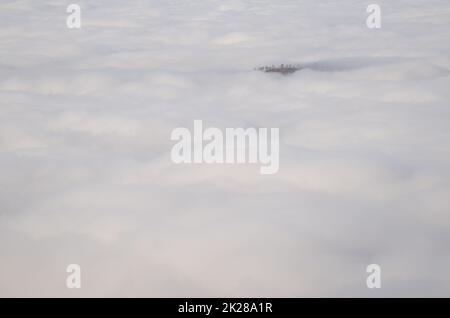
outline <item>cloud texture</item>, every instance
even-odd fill
[[[239,0],[215,0],[125,1],[112,0],[78,1],[82,8],[82,29],[66,29],[66,3],[60,1],[2,0],[0,7],[0,296],[207,296],[264,297],[287,296],[450,296],[450,102],[450,6],[447,0],[378,1],[382,9],[382,29],[370,30],[365,26],[367,1]],[[280,127],[280,171],[276,175],[260,176],[258,166],[174,165],[170,159],[170,132],[177,127],[191,127],[196,118],[213,127]],[[257,72],[254,68],[278,63],[301,63],[305,69],[290,76]],[[383,289],[375,291],[366,289],[366,265],[373,263],[382,265]],[[81,290],[68,290],[65,285],[67,264],[81,264],[83,281]]]

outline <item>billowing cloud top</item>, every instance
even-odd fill
[[[449,1],[378,1],[382,9],[382,29],[367,29],[367,1],[260,0],[78,1],[82,9],[82,29],[66,28],[66,4],[60,1],[1,0],[0,13],[0,296],[262,296],[450,296],[450,166],[449,43],[450,9]],[[280,127],[280,173],[263,177],[255,165],[174,165],[170,159],[170,132],[177,127],[190,127],[196,118],[213,127]],[[383,287],[377,291],[366,289],[366,265],[373,263],[382,266]],[[304,69],[289,76],[254,71],[258,67],[280,63],[304,65]],[[65,284],[67,264],[81,264],[83,284],[80,290],[68,290]]]

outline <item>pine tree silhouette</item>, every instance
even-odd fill
[[[279,73],[284,75],[288,75],[302,69],[303,68],[299,65],[286,64],[281,64],[277,66],[273,65],[269,66],[264,66],[257,69],[259,70],[268,73]]]

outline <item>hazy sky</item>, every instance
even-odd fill
[[[82,29],[66,28],[66,7],[70,2],[51,0],[0,1],[0,296],[224,296],[246,297],[355,296],[450,296],[450,40],[450,4],[448,0],[404,1],[205,0],[135,1],[104,0],[72,1],[82,6]],[[170,158],[172,129],[180,126],[191,127],[196,118],[213,127],[276,127],[280,129],[280,173],[262,176],[257,165],[174,165]],[[302,63],[308,68],[289,76],[259,72],[253,68],[279,63]],[[382,289],[366,289],[366,265],[375,263],[382,267]],[[66,289],[67,265],[74,263],[82,266],[82,289]],[[374,1],[382,8],[382,29],[368,29],[366,7]]]

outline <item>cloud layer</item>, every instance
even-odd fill
[[[450,8],[448,1],[381,1],[383,25],[378,31],[366,28],[366,1],[237,0],[189,1],[81,1],[83,25],[79,31],[65,28],[66,6],[58,1],[2,0],[0,10],[0,296],[244,296],[263,297],[288,296],[450,296],[450,162],[450,90],[449,26]],[[257,166],[172,165],[170,132],[178,126],[191,127],[196,118],[213,127],[278,127],[281,135],[280,173],[261,177]],[[300,63],[306,68],[290,76],[257,72],[254,68],[278,63]],[[375,291],[366,289],[366,265],[373,263],[382,265],[383,289]],[[66,290],[66,265],[73,263],[82,265],[82,290]]]

